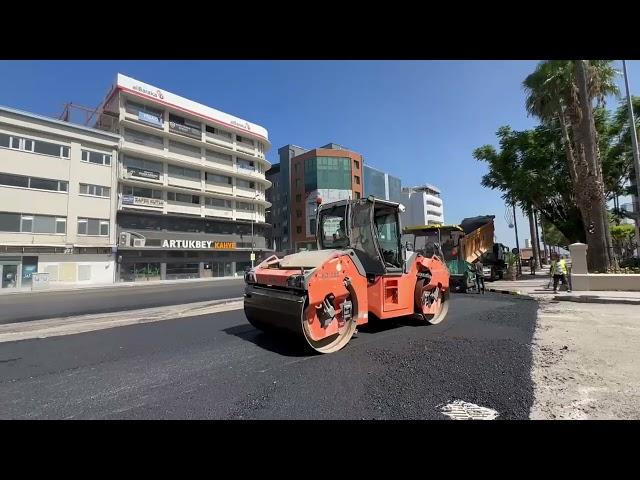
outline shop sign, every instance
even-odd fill
[[[181,249],[200,249],[207,250],[211,249],[218,250],[227,250],[236,249],[236,242],[221,242],[211,241],[189,240],[163,240],[162,244],[162,248]]]

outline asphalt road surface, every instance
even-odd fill
[[[534,396],[530,375],[532,362],[531,347],[537,306],[532,300],[497,294],[454,294],[448,316],[444,323],[434,326],[418,325],[410,321],[386,322],[374,328],[363,328],[347,347],[332,355],[311,355],[283,339],[276,339],[249,326],[241,310],[65,336],[0,344],[0,418],[10,419],[447,419],[440,411],[443,405],[458,399],[498,411],[498,419],[527,419]]]
[[[100,289],[96,288],[80,290],[0,295],[0,324],[67,316],[113,312],[123,310],[138,309],[238,297],[242,297],[244,290],[243,278],[227,280],[195,282],[187,282],[183,284],[172,284],[108,288]]]

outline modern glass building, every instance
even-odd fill
[[[365,196],[369,196],[373,195],[374,197],[400,203],[401,201],[401,180],[396,177],[365,164],[364,169],[364,192]]]
[[[323,203],[350,198],[361,198],[363,191],[362,165],[363,161],[362,155],[333,143],[301,154],[291,159],[291,181],[290,185],[291,197],[291,231],[292,245],[290,249],[296,251],[303,249],[311,250],[316,248],[316,198],[320,197]]]

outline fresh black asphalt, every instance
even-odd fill
[[[497,294],[455,294],[447,318],[443,323],[433,326],[419,325],[411,321],[387,322],[362,329],[346,348],[331,355],[311,355],[285,340],[259,332],[247,323],[242,310],[110,329],[81,334],[0,344],[0,419],[408,419],[447,419],[440,412],[442,405],[458,399],[497,410],[501,419],[527,419],[533,399],[531,346],[538,304],[529,299]]]

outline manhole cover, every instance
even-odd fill
[[[497,411],[459,400],[453,402],[443,406],[440,411],[445,415],[455,420],[492,420],[499,416]]]

